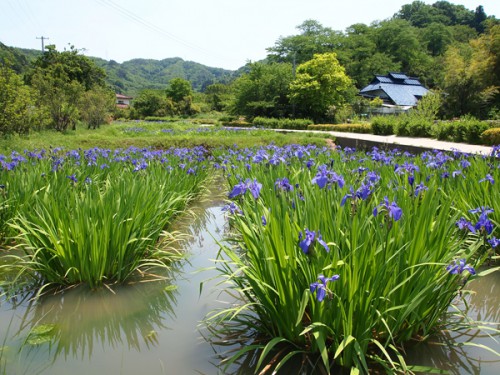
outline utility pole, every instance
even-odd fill
[[[42,36],[40,37],[36,37],[36,39],[41,39],[42,51],[43,54],[45,52],[44,47],[44,40],[48,40],[50,38]]]

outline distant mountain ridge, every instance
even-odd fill
[[[107,83],[118,93],[134,96],[144,89],[165,89],[172,78],[182,78],[190,81],[195,91],[202,91],[209,85],[216,83],[228,83],[239,75],[236,71],[210,67],[191,61],[187,61],[177,57],[159,60],[138,58],[120,63],[113,60],[108,61],[100,58],[88,56],[97,65],[105,70],[107,75]],[[42,51],[31,49],[25,49],[7,46],[0,42],[0,59],[7,58],[16,72],[22,74],[28,69],[31,61],[40,55]]]
[[[106,71],[109,84],[118,92],[134,95],[143,89],[165,89],[172,78],[182,78],[191,82],[192,86],[195,91],[203,91],[208,85],[216,83],[227,83],[234,79],[236,72],[219,68],[210,67],[191,61],[186,61],[181,58],[167,58],[162,60],[144,59],[138,58],[120,63],[113,60],[108,61],[98,58],[90,58]]]

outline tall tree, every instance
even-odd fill
[[[500,109],[500,63],[499,59],[500,45],[500,24],[491,28],[488,33],[483,35],[467,44],[450,46],[444,57],[442,85],[443,89],[447,95],[445,103],[447,111],[450,116],[458,116],[470,113],[478,117],[486,117],[492,108]]]
[[[317,21],[313,20],[306,20],[296,28],[300,31],[299,35],[284,37],[280,37],[273,47],[266,49],[269,53],[268,57],[271,61],[280,62],[287,62],[298,65],[307,61],[313,58],[314,54],[318,54],[336,51],[341,47],[344,40],[343,32],[335,31],[328,27],[325,27]]]
[[[291,114],[291,108],[288,97],[289,91],[289,85],[293,78],[292,65],[285,63],[273,63],[267,64],[259,62],[250,64],[250,71],[239,78],[233,83],[234,98],[229,107],[231,113],[243,115],[250,117],[262,116],[273,117],[283,117]]]
[[[300,116],[312,118],[316,122],[325,118],[327,111],[334,107],[338,109],[348,102],[353,86],[351,79],[346,75],[344,67],[340,65],[335,53],[315,54],[313,59],[301,65],[297,68],[297,73],[296,77],[290,86],[290,99],[297,107],[297,111]]]
[[[33,128],[42,126],[46,119],[45,113],[34,105],[35,101],[35,93],[28,86],[24,85],[22,80],[6,63],[0,64],[0,135],[6,135],[15,133],[22,134],[26,134]]]
[[[52,120],[52,127],[58,131],[65,131],[70,128],[74,130],[81,113],[80,107],[82,95],[88,91],[106,87],[104,70],[95,65],[93,61],[83,55],[73,46],[62,52],[57,51],[54,45],[49,45],[44,53],[34,61],[32,69],[26,76],[26,81],[38,91],[38,106],[47,108]]]

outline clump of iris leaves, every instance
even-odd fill
[[[208,315],[206,324],[215,341],[232,349],[222,358],[228,371],[233,364],[244,361],[258,371],[306,371],[367,373],[375,369],[389,373],[440,372],[435,369],[407,364],[404,357],[405,343],[424,340],[444,327],[446,314],[451,304],[466,294],[467,283],[472,279],[499,270],[495,266],[500,245],[498,184],[500,180],[500,152],[496,146],[491,156],[474,156],[461,153],[427,152],[418,155],[375,149],[365,153],[346,148],[334,151],[314,146],[269,147],[248,149],[218,156],[215,166],[223,171],[229,186],[228,202],[225,208],[232,231],[228,245],[222,244],[216,266],[224,278],[220,285],[241,302]],[[480,272],[477,268],[486,262],[490,265]]]
[[[240,345],[224,361],[226,368],[248,355],[257,371],[278,371],[295,357],[318,358],[312,365],[328,372],[344,369],[352,373],[369,372],[374,366],[392,372],[430,371],[404,362],[404,345],[415,339],[423,340],[443,327],[443,318],[453,300],[466,294],[467,281],[497,270],[500,202],[495,194],[500,176],[498,147],[489,158],[458,153],[426,152],[419,155],[374,149],[366,154],[348,148],[333,150],[316,146],[271,146],[206,150],[202,147],[155,150],[147,148],[70,150],[57,149],[17,152],[0,157],[0,234],[9,245],[21,249],[24,255],[12,255],[16,269],[3,280],[11,286],[26,278],[34,280],[40,294],[45,288],[86,283],[92,288],[128,280],[133,275],[158,266],[166,267],[175,254],[158,246],[174,216],[183,211],[217,172],[225,176],[229,190],[227,211],[234,245],[222,245],[216,263],[224,288],[242,303],[210,313],[204,323],[213,336]],[[484,271],[475,271],[486,261],[491,266]]]

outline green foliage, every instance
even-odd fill
[[[36,106],[45,109],[50,115],[52,128],[63,132],[69,129],[76,130],[76,125],[81,116],[91,127],[95,127],[96,118],[96,107],[101,107],[100,111],[113,111],[110,105],[104,100],[89,109],[91,113],[83,114],[86,110],[85,106],[89,105],[91,100],[97,100],[98,96],[97,92],[103,92],[105,85],[105,72],[85,56],[79,54],[79,51],[72,46],[67,50],[60,52],[56,50],[55,46],[49,45],[47,50],[34,61],[31,69],[26,76],[26,82],[36,90],[37,96]],[[98,90],[91,94],[84,94],[92,90]],[[101,113],[100,118],[105,116]]]
[[[378,135],[390,135],[394,134],[398,124],[398,119],[394,116],[376,116],[371,118],[371,125],[373,134]]]
[[[296,77],[290,85],[290,101],[296,105],[297,114],[307,118],[312,118],[316,122],[324,118],[328,109],[333,106],[338,108],[344,105],[351,98],[347,97],[351,94],[352,82],[345,72],[344,68],[338,61],[335,53],[316,54],[313,59],[303,64],[298,67]]]
[[[191,83],[185,79],[179,78],[173,78],[169,83],[168,88],[167,86],[166,93],[167,97],[171,99],[175,104],[179,103],[188,98],[192,97],[193,91],[192,93]]]
[[[45,76],[49,76],[56,79],[61,79],[65,81],[72,81],[77,82],[83,86],[84,90],[89,90],[94,87],[99,86],[101,87],[105,85],[105,80],[106,74],[104,70],[96,65],[91,59],[79,53],[78,49],[71,45],[69,50],[65,50],[61,52],[57,51],[55,45],[48,45],[44,53],[39,56],[33,63],[33,70],[26,76],[29,84],[33,74],[41,74]]]
[[[55,150],[39,157],[32,156],[29,168],[18,167],[8,171],[2,171],[6,194],[17,209],[8,222],[17,233],[16,242],[25,252],[27,257],[18,260],[19,271],[40,279],[43,285],[69,285],[85,283],[94,288],[106,283],[124,282],[139,268],[145,270],[149,267],[164,266],[169,254],[155,247],[164,235],[163,231],[171,221],[202,189],[208,176],[203,150],[171,150],[153,153],[133,148],[110,154],[108,150],[94,149],[65,152]],[[166,168],[164,164],[167,157],[170,168]],[[36,179],[36,185],[27,183]],[[52,160],[57,160],[55,167]]]
[[[234,96],[228,107],[229,112],[234,115],[242,115],[251,118],[259,116],[270,117],[284,117],[292,113],[293,111],[288,98],[290,84],[293,78],[292,68],[290,64],[281,64],[275,63],[267,64],[258,62],[250,64],[250,68],[249,72],[236,79],[232,87]]]
[[[314,130],[335,131],[341,132],[364,133],[372,133],[372,128],[371,124],[361,124],[353,123],[351,124],[322,124],[310,125],[306,128],[309,130]]]
[[[464,117],[457,121],[452,121],[446,122],[442,121],[437,124],[435,128],[435,134],[437,139],[441,140],[474,144],[482,144],[482,134],[490,128],[490,123],[476,119],[472,117]]]
[[[442,97],[440,92],[430,91],[418,101],[416,108],[410,110],[410,115],[423,119],[430,121],[436,120],[439,112],[442,106]]]
[[[225,341],[249,331],[254,333],[228,360],[229,364],[251,350],[256,350],[257,371],[263,369],[276,371],[294,355],[311,354],[322,366],[317,373],[341,373],[339,366],[352,373],[369,373],[381,363],[388,373],[410,372],[399,349],[417,337],[424,339],[442,327],[444,314],[470,277],[466,270],[462,275],[448,273],[447,266],[458,258],[477,267],[487,259],[490,248],[483,235],[461,232],[455,223],[461,216],[475,222],[478,216],[468,210],[479,206],[498,207],[490,184],[479,181],[489,172],[500,178],[497,160],[489,167],[490,161],[479,157],[468,159],[467,178],[444,179],[421,157],[409,159],[397,154],[380,153],[380,162],[370,154],[312,149],[307,150],[290,147],[283,150],[273,148],[245,150],[246,156],[259,155],[274,160],[287,159],[282,164],[254,163],[249,170],[236,153],[228,162],[235,167],[227,178],[230,188],[242,183],[261,184],[260,194],[237,193],[232,202],[239,208],[229,218],[234,235],[229,245],[223,244],[216,264],[223,278],[222,286],[241,297],[241,303],[213,313],[208,323]],[[376,173],[378,178],[366,196],[355,194],[370,184],[360,167]],[[453,158],[450,154],[443,167],[450,171],[460,169],[461,157]],[[324,283],[325,293],[322,300],[315,283],[338,274],[338,280]],[[402,218],[390,215],[389,204],[401,208]],[[306,154],[314,156],[314,165],[305,167]],[[324,171],[328,173],[327,186],[319,186]],[[308,243],[308,231],[314,231],[314,238]],[[497,222],[498,214],[491,214],[491,220]],[[415,189],[419,183],[426,187],[422,190]],[[409,164],[413,169],[395,167]]]
[[[417,116],[409,114],[398,116],[397,120],[397,124],[395,127],[395,134],[399,136],[418,137],[432,137],[433,133],[433,129],[434,125],[432,121],[427,118],[423,116]]]
[[[307,129],[309,125],[311,125],[314,121],[307,119],[279,119],[273,118],[255,117],[252,122],[253,125],[259,127],[275,129],[284,129],[303,130]]]
[[[492,128],[484,131],[481,135],[481,139],[484,144],[492,146],[500,144],[500,127],[496,127],[498,128]]]
[[[24,85],[21,78],[5,64],[0,67],[0,135],[4,136],[15,133],[20,134],[26,134],[31,130],[38,129],[43,126],[46,120],[46,115],[43,110],[35,106],[35,93],[28,87]]]
[[[150,116],[162,117],[165,116],[171,116],[175,114],[175,109],[174,104],[171,99],[167,98],[163,92],[156,90],[147,89],[149,90],[144,90],[134,99],[133,106],[138,118],[144,118]]]
[[[205,93],[206,101],[210,104],[210,109],[214,111],[221,111],[225,110],[228,105],[231,98],[230,90],[228,85],[217,83],[219,84],[212,84],[206,87]]]
[[[300,31],[299,35],[284,37],[280,37],[273,47],[267,49],[269,53],[268,58],[274,62],[285,62],[296,65],[302,64],[312,59],[315,54],[320,54],[333,52],[337,46],[343,45],[344,37],[341,32],[332,30],[331,28],[322,26],[318,21],[309,19],[305,21],[296,28]]]
[[[101,125],[110,122],[110,115],[113,111],[115,107],[115,94],[111,91],[109,89],[97,87],[85,92],[80,99],[80,106],[83,110],[81,112],[81,118],[87,125],[89,129],[91,128],[96,129]]]
[[[192,61],[185,61],[180,58],[169,58],[160,60],[146,59],[135,59],[119,63],[112,60],[108,61],[97,58],[92,58],[95,63],[106,71],[107,77],[107,82],[116,92],[125,93],[134,97],[139,94],[142,90],[147,89],[165,90],[172,79],[177,78],[181,78],[189,81],[195,91],[203,92],[207,86],[215,83],[228,84],[234,79],[235,72],[226,69],[209,67]]]
[[[444,72],[442,80],[442,86],[446,94],[445,108],[449,116],[461,116],[467,114],[471,114],[479,118],[484,118],[489,108],[493,108],[500,103],[500,60],[499,56],[500,48],[500,24],[489,29],[487,33],[467,44],[455,45],[449,48],[444,57]]]

